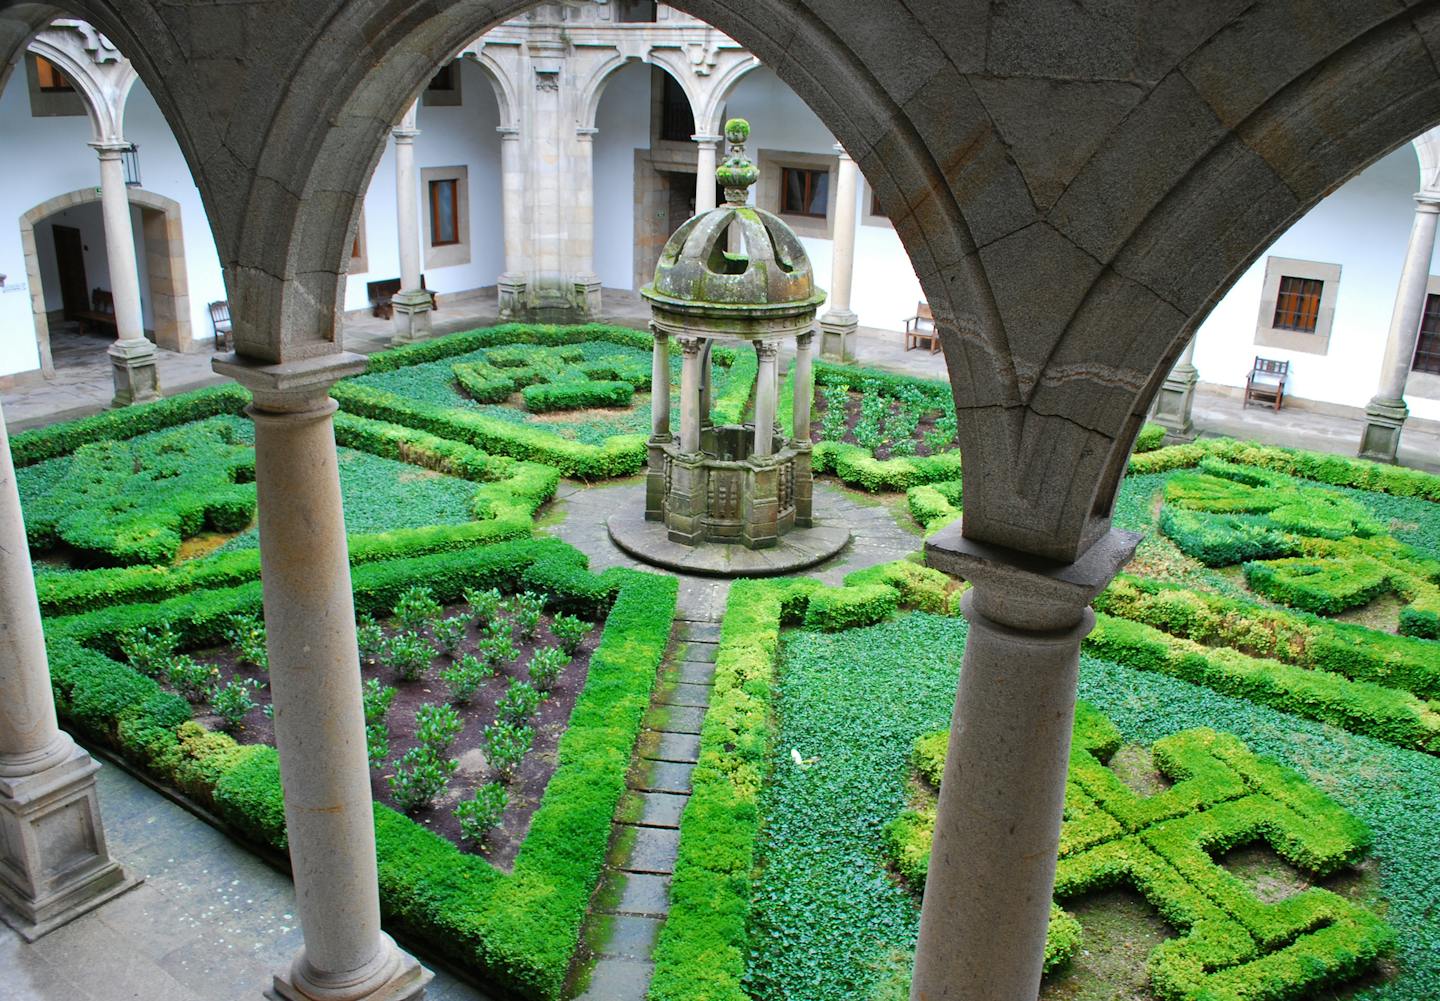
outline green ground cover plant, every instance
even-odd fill
[[[621,569],[590,575],[581,554],[556,540],[514,542],[359,565],[354,572],[356,608],[363,614],[388,614],[406,591],[423,582],[437,601],[459,601],[466,589],[513,592],[540,588],[601,613],[606,623],[584,687],[558,749],[558,764],[510,874],[505,874],[386,807],[376,807],[382,901],[388,919],[506,989],[548,1001],[559,998],[587,903],[597,880],[632,750],[670,630],[676,595],[675,579]],[[256,614],[260,607],[260,584],[252,583],[182,593],[156,604],[117,605],[47,620],[47,638],[58,707],[71,725],[205,804],[244,835],[279,851],[286,847],[277,760],[273,748],[237,745],[228,735],[210,733],[191,720],[191,706],[118,660],[117,637],[167,625],[182,650],[220,642],[234,615]],[[366,720],[383,726],[383,692],[376,691]]]
[[[1177,834],[1141,843],[1159,861],[1150,876],[1184,871],[1199,884],[1176,878],[1168,921],[1180,921],[1185,907],[1220,921],[1270,959],[1234,965],[1262,978],[1264,989],[1244,995],[1218,990],[1237,985],[1217,978],[1208,997],[1300,997],[1294,986],[1323,973],[1369,969],[1388,935],[1372,917],[1355,917],[1358,904],[1397,930],[1397,962],[1355,996],[1370,999],[1421,1001],[1440,972],[1440,931],[1428,917],[1434,880],[1440,875],[1440,806],[1427,791],[1440,772],[1434,759],[1177,681],[1084,656],[1081,695],[1114,723],[1095,749],[1108,753],[1114,744],[1160,744],[1156,758],[1178,778],[1169,792],[1147,799],[1129,792],[1105,766],[1091,772],[1089,799],[1122,841],[1126,822],[1143,831]],[[916,613],[870,627],[835,633],[795,631],[765,650],[779,655],[779,675],[749,679],[749,690],[765,691],[777,713],[764,715],[776,728],[761,745],[762,763],[729,774],[764,777],[757,820],[759,873],[749,891],[749,922],[731,954],[720,935],[694,950],[707,969],[733,955],[736,977],[688,996],[786,1001],[906,997],[919,902],[888,877],[880,826],[912,804],[911,766],[916,739],[948,724],[966,628],[963,620]],[[1255,906],[1211,858],[1222,856],[1234,839],[1253,839],[1287,811],[1307,818],[1284,849],[1319,872],[1356,858],[1367,827],[1375,839],[1364,879],[1341,879],[1344,899],[1309,890],[1278,905]],[[1110,879],[1098,854],[1101,821],[1090,820],[1090,839],[1070,838],[1070,853],[1097,864],[1072,870],[1072,890],[1087,878]],[[1164,946],[1158,967],[1184,992],[1187,960],[1205,943]],[[1319,918],[1320,930],[1297,938],[1283,928],[1327,909],[1351,916],[1351,924]],[[761,633],[755,603],[736,605],[735,638]],[[1227,810],[1210,817],[1193,806],[1206,800]],[[1073,977],[1054,981],[1055,998],[1074,988]],[[741,896],[753,863],[734,870]],[[1362,823],[1340,819],[1325,795]],[[1255,755],[1274,755],[1285,769],[1265,764]],[[781,617],[780,597],[775,596],[768,615]],[[1215,902],[1212,893],[1230,902],[1234,915]],[[942,757],[931,746],[931,774]],[[687,815],[681,843],[691,834]],[[1084,835],[1084,823],[1066,828]]]

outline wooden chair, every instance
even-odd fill
[[[73,318],[79,321],[83,331],[88,327],[106,327],[112,334],[118,332],[113,296],[111,292],[98,288],[92,290],[90,308],[76,313]]]
[[[213,329],[216,349],[221,351],[230,347],[232,331],[232,323],[228,299],[209,303],[208,307]]]
[[[1265,359],[1257,356],[1246,381],[1244,405],[1248,406],[1253,401],[1271,404],[1276,412],[1281,408],[1288,376],[1289,361]]]
[[[390,320],[393,316],[393,296],[401,290],[401,278],[395,278],[367,283],[367,297],[372,307],[372,316]],[[438,311],[438,295],[431,293],[431,310]],[[426,291],[425,276],[421,274],[421,289]]]
[[[941,344],[935,325],[932,311],[927,302],[919,302],[915,315],[905,321],[905,351],[924,346],[933,354],[941,351]]]

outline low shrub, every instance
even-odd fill
[[[846,483],[871,492],[904,491],[921,484],[958,479],[962,473],[960,452],[954,451],[926,457],[911,457],[877,460],[860,446],[823,441],[815,445],[813,452],[813,468],[816,473],[832,473]]]
[[[1136,438],[1132,452],[1138,454],[1150,452],[1160,448],[1167,432],[1166,428],[1160,425],[1147,423],[1143,425]]]
[[[394,762],[392,775],[387,778],[388,789],[397,806],[405,813],[413,813],[430,805],[444,793],[459,762],[439,756],[429,747],[416,745]]]
[[[1278,559],[1261,562],[1246,562],[1243,567],[1246,582],[1256,593],[1288,606],[1319,614],[1335,614],[1350,608],[1365,605],[1381,594],[1392,590],[1392,571],[1384,565],[1365,557],[1346,559]]]
[[[509,802],[509,794],[502,784],[491,782],[477,788],[472,799],[459,803],[454,812],[460,824],[461,836],[467,840],[482,844],[500,823]]]
[[[527,387],[522,391],[522,399],[526,410],[537,413],[594,408],[626,407],[632,404],[635,387],[628,382],[595,380],[586,382],[569,382],[540,384]]]

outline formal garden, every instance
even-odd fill
[[[1342,458],[1218,439],[1161,448],[1161,429],[1145,428],[1115,508],[1115,525],[1146,534],[1134,560],[1095,603],[1098,624],[1086,641],[1042,998],[1196,1001],[1356,998],[1423,1001],[1440,980],[1440,476]],[[385,916],[415,942],[518,996],[554,1000],[581,989],[580,944],[666,653],[675,647],[678,578],[619,567],[594,573],[584,553],[552,536],[557,488],[628,479],[645,467],[652,392],[651,335],[627,328],[506,325],[443,337],[372,356],[367,373],[335,385],[336,417]],[[966,585],[920,565],[922,538],[964,516],[963,471],[947,384],[817,361],[814,372],[813,467],[832,487],[879,500],[914,534],[914,555],[851,572],[838,587],[810,577],[736,581],[725,599],[713,681],[648,995],[658,1001],[898,1001],[906,997],[946,739],[967,628],[958,606]],[[286,843],[270,702],[256,530],[253,434],[244,390],[225,386],[14,436],[12,440],[58,703],[69,729],[186,797],[260,851],[282,858]],[[714,349],[711,408],[716,423],[744,422],[757,366],[753,352]],[[787,427],[796,382],[784,381],[778,413]]]

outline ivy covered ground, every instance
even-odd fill
[[[916,613],[880,625],[839,633],[793,631],[784,640],[777,697],[779,728],[770,763],[773,770],[761,801],[760,869],[750,910],[751,955],[745,984],[754,997],[767,1000],[903,999],[906,967],[918,924],[918,898],[886,862],[882,831],[912,800],[910,753],[917,737],[948,725],[966,630],[964,620]],[[1399,933],[1395,961],[1380,966],[1353,996],[1391,1001],[1429,999],[1440,980],[1440,926],[1436,913],[1440,877],[1440,760],[1221,695],[1195,685],[1086,656],[1082,661],[1081,697],[1114,721],[1125,741],[1143,746],[1194,726],[1233,732],[1252,749],[1285,763],[1370,827],[1374,878],[1364,871],[1341,886],[1384,917]],[[1042,998],[1112,998],[1113,986],[1086,975],[1091,958],[1084,952],[1048,978]],[[1130,934],[1142,934],[1147,908],[1141,907],[1130,925]]]

